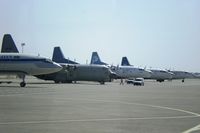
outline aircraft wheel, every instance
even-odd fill
[[[53,81],[57,84],[61,81],[54,80],[56,81]]]
[[[20,85],[20,87],[25,87],[26,85],[26,83],[25,82],[21,82]]]
[[[100,84],[103,85],[106,83],[104,81],[100,81]]]

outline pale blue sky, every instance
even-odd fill
[[[26,43],[25,52],[36,55],[39,53],[43,56],[51,58],[54,45],[55,46],[61,46],[65,56],[73,60],[74,58],[81,63],[85,63],[87,59],[90,63],[91,53],[93,51],[97,51],[104,62],[117,65],[121,62],[121,56],[128,56],[130,63],[137,66],[159,68],[167,69],[172,68],[177,70],[196,71],[200,72],[200,7],[200,0],[0,0],[0,36],[2,41],[3,34],[7,33],[11,33],[19,49],[22,42]]]

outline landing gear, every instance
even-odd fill
[[[104,81],[100,81],[100,84],[103,85],[106,83]]]
[[[56,84],[63,83],[72,83],[72,80],[54,80],[54,81]]]
[[[22,78],[22,82],[20,83],[20,87],[25,87],[26,86],[25,79],[25,75],[22,75],[21,78]]]
[[[25,87],[26,85],[26,83],[25,82],[21,82],[20,85],[20,87]]]
[[[60,81],[57,80],[54,81],[57,85]]]
[[[164,79],[157,79],[156,81],[162,83],[160,82],[164,82]]]

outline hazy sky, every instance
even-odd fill
[[[127,56],[132,65],[144,67],[162,68],[200,72],[200,0],[0,0],[0,36],[2,41],[3,34],[7,33],[11,34],[21,52],[21,43],[26,43],[24,49],[25,53],[29,53],[35,55],[39,55],[51,58],[54,45],[55,46],[60,46],[62,49],[66,57],[81,63],[90,62],[91,55],[92,51],[97,51],[104,62],[115,65],[120,64],[122,56]]]

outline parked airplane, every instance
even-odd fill
[[[16,53],[1,53],[0,56],[0,74],[3,75],[17,75],[22,78],[22,82],[20,84],[21,87],[25,87],[26,86],[25,79],[25,75],[33,75],[33,76],[41,74],[47,74],[59,71],[61,70],[61,66],[59,64],[55,63],[48,59],[40,57],[27,55]]]
[[[164,82],[166,80],[171,80],[174,74],[171,72],[169,72],[165,70],[154,69],[150,69],[152,72],[151,77],[146,79],[153,79],[159,82]]]
[[[170,71],[169,69],[169,72],[171,72],[175,75],[172,76],[172,79],[182,79],[182,83],[183,82],[186,80],[184,79],[195,78],[195,75],[191,73],[184,71]]]
[[[110,82],[112,78],[113,78],[117,75],[111,71],[107,66],[103,65],[85,65],[79,64],[72,62],[75,64],[71,64],[71,61],[66,59],[63,54],[59,46],[54,48],[53,56],[53,60],[63,66],[63,70],[52,74],[35,76],[41,79],[48,80],[52,80],[56,83],[62,82],[63,83],[70,83],[73,81],[96,81],[102,83],[100,84],[104,84],[106,82]]]
[[[40,57],[22,54],[19,54],[19,52],[10,34],[5,34],[3,38],[1,50],[0,59],[0,75],[18,75],[21,79],[22,77],[22,81],[20,84],[21,87],[25,87],[26,86],[25,79],[25,75],[30,75],[47,74],[59,71],[62,67],[58,64],[54,62],[49,59],[44,58]]]
[[[54,48],[54,53],[52,59],[54,61],[60,63],[63,67],[63,69],[61,71],[51,74],[37,75],[38,78],[46,80],[52,80],[56,82],[56,83],[60,82],[67,83],[65,82],[80,81],[97,81],[101,83],[101,84],[105,84],[103,83],[109,81],[117,76],[116,75],[116,74],[111,71],[110,70],[107,66],[103,66],[99,65],[100,66],[88,65],[79,65],[78,63],[65,58],[59,46]],[[4,39],[2,46],[2,50],[0,51],[17,53],[19,52],[11,36],[12,35],[6,35],[5,34]]]
[[[146,70],[141,68],[137,68],[132,66],[131,67],[129,63],[128,65],[130,66],[123,66],[123,65],[115,67],[112,66],[111,68],[113,72],[115,72],[118,76],[120,78],[138,78],[138,77],[142,78],[146,78],[151,76],[151,71]],[[94,64],[107,65],[107,63],[102,62],[97,52],[93,52],[92,55],[91,60],[91,64]],[[122,64],[123,62],[123,57],[122,59]]]
[[[160,82],[163,82],[164,80],[168,80],[172,78],[173,73],[163,70],[161,70],[151,69],[150,71],[152,72],[150,76],[148,77],[143,77],[146,79],[154,79]],[[123,56],[121,65],[124,66],[131,66],[127,58],[128,57],[124,57]]]

